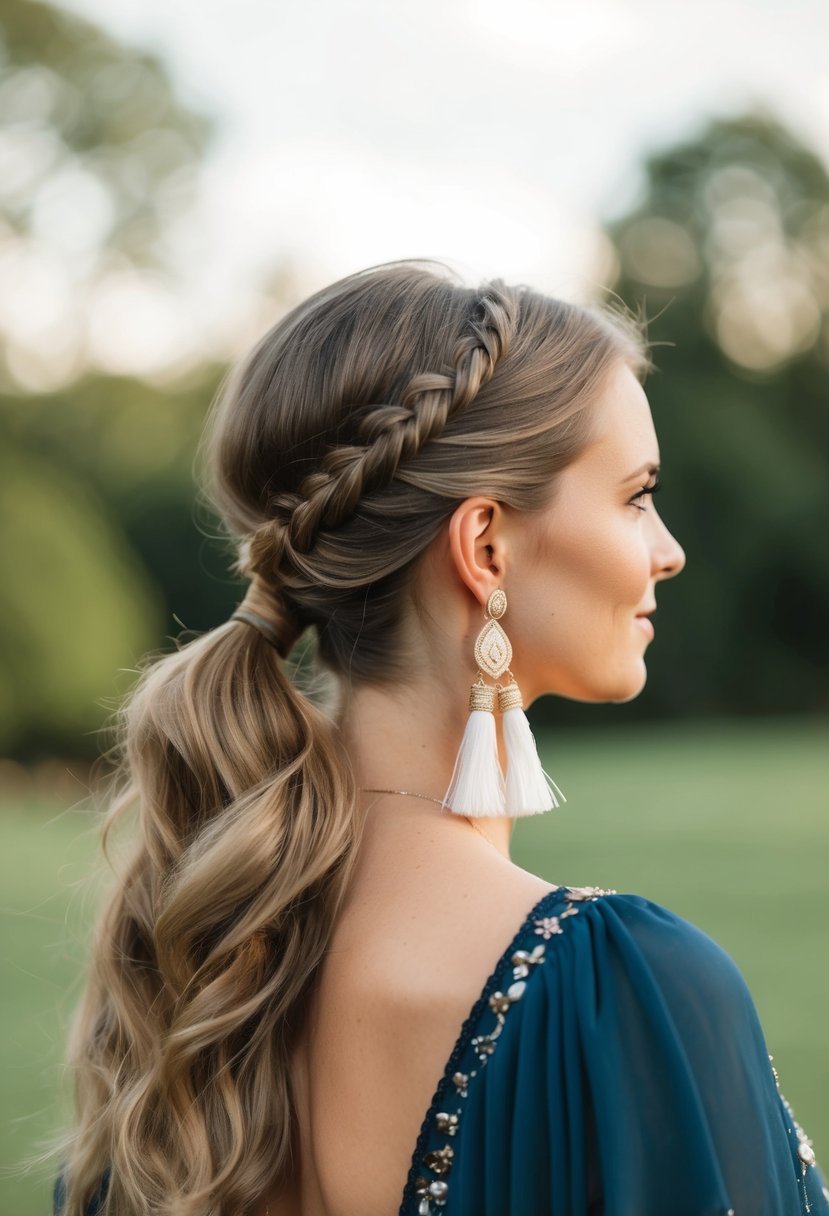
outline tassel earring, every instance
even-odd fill
[[[507,664],[505,668],[510,682],[504,686],[498,685],[499,710],[502,714],[503,736],[507,757],[506,798],[506,815],[515,818],[542,813],[560,806],[558,799],[567,801],[558,786],[542,767],[535,740],[523,708],[523,698],[519,687]],[[507,609],[506,593],[501,591],[495,615],[502,616]]]
[[[448,790],[442,803],[455,813],[470,816],[507,816],[513,818],[542,813],[560,805],[558,800],[567,801],[560,789],[542,767],[534,738],[525,714],[520,690],[509,667],[513,648],[498,620],[507,611],[506,593],[497,588],[487,599],[486,612],[488,617],[475,642],[475,657],[480,671],[470,691],[470,713]],[[493,708],[496,690],[502,719],[507,762],[506,782],[499,763]],[[483,671],[495,679],[507,672],[510,683],[491,688],[483,683]]]
[[[542,767],[534,737],[527,718],[523,711],[523,701],[519,687],[510,672],[510,683],[498,691],[499,707],[502,713],[503,734],[507,755],[506,814],[513,818],[542,813],[560,806],[558,799],[566,803],[566,798],[553,780]]]
[[[470,712],[448,789],[441,804],[456,814],[471,817],[502,816],[506,814],[506,786],[498,755],[494,707],[497,688],[484,684],[483,672],[495,677],[507,669],[512,654],[510,642],[494,618],[488,619],[477,636],[474,651],[479,672],[470,690],[469,705]],[[490,618],[502,614],[497,609],[503,592],[496,590],[489,595],[485,611]]]

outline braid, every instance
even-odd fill
[[[517,302],[496,280],[476,302],[477,316],[470,321],[470,331],[459,337],[452,351],[452,373],[423,372],[411,377],[398,402],[369,407],[358,426],[356,435],[363,443],[334,446],[323,457],[320,468],[305,476],[297,493],[282,492],[270,498],[271,517],[257,528],[248,541],[250,567],[270,579],[277,577],[286,587],[306,585],[306,580],[319,581],[320,573],[308,559],[324,531],[335,529],[353,516],[364,496],[389,486],[402,465],[416,456],[426,443],[440,435],[450,418],[466,409],[483,386],[491,379],[499,360],[508,353],[517,317]]]

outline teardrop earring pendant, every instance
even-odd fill
[[[566,802],[560,790],[542,768],[534,739],[524,712],[520,690],[509,667],[512,657],[512,646],[499,621],[506,611],[507,599],[504,590],[498,587],[488,597],[485,610],[487,618],[476,639],[474,653],[479,672],[470,690],[469,705],[470,712],[448,789],[441,804],[454,813],[470,817],[518,817],[540,813],[558,806],[557,796]],[[496,692],[504,729],[504,740],[507,757],[507,776],[505,781],[498,755],[494,710]],[[484,683],[484,673],[496,680],[507,672],[510,678],[509,685],[490,687]]]

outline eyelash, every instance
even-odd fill
[[[645,495],[657,493],[662,487],[662,482],[657,478],[653,485],[644,487],[631,499],[629,505],[634,505],[639,510],[644,511],[648,509],[644,506],[638,506],[634,500]]]

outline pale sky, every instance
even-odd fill
[[[175,235],[173,251],[183,284],[176,301],[126,296],[99,338],[117,348],[122,315],[145,318],[142,340],[122,357],[126,365],[164,365],[172,341],[204,349],[247,345],[270,321],[261,311],[258,283],[282,260],[298,268],[307,291],[354,269],[397,257],[432,256],[447,260],[473,281],[492,273],[573,298],[587,294],[608,269],[598,226],[636,201],[643,155],[694,134],[706,119],[763,102],[829,162],[829,8],[828,0],[700,0],[682,5],[653,0],[408,0],[389,5],[360,0],[304,0],[302,4],[256,0],[68,0],[64,5],[123,39],[156,50],[168,65],[182,97],[217,115],[220,129],[201,176],[198,206]]]

